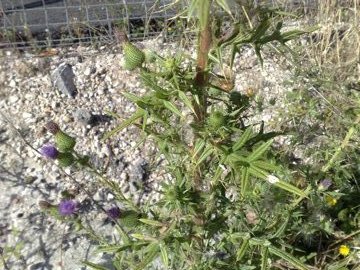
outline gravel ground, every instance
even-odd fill
[[[88,258],[94,262],[106,264],[109,259],[105,254],[95,253],[93,243],[83,236],[75,235],[69,226],[43,214],[39,209],[38,202],[43,199],[55,204],[59,203],[61,191],[78,189],[67,175],[54,164],[45,160],[35,151],[24,143],[23,138],[31,144],[35,149],[39,149],[44,143],[51,141],[51,136],[43,134],[43,125],[50,120],[57,122],[63,130],[77,138],[77,150],[84,154],[88,154],[97,166],[108,164],[107,175],[121,186],[124,192],[135,201],[145,199],[156,199],[156,194],[151,190],[156,189],[162,172],[156,165],[156,150],[149,142],[140,148],[136,146],[138,140],[136,128],[128,128],[106,143],[101,141],[102,135],[120,122],[105,116],[107,110],[114,111],[122,118],[128,117],[136,108],[119,93],[129,91],[139,95],[145,92],[136,78],[136,74],[125,71],[122,67],[123,58],[120,49],[103,47],[97,50],[87,47],[77,47],[68,49],[60,49],[52,57],[41,57],[27,53],[19,55],[3,51],[0,64],[0,111],[5,115],[0,118],[0,245],[4,250],[4,257],[10,269],[73,269],[87,269],[79,262]],[[246,93],[250,91],[261,98],[266,105],[275,96],[279,105],[287,89],[282,85],[291,75],[289,69],[284,69],[284,63],[273,57],[267,57],[262,69],[252,50],[245,50],[241,58],[237,59],[236,74],[237,90]],[[51,74],[61,63],[67,63],[73,66],[78,93],[74,99],[59,93],[52,83]],[[80,190],[75,199],[81,203],[80,214],[86,214],[94,227],[112,237],[113,228],[104,214],[94,209],[87,195]],[[109,207],[115,204],[113,194],[106,190],[96,187],[94,176],[66,168],[66,172],[79,181],[91,194],[94,199]],[[161,52],[174,52],[177,47],[173,44],[162,44],[152,40],[142,45]],[[270,107],[257,116],[257,120],[271,121],[276,115],[275,107]],[[87,121],[89,114],[96,115],[98,120],[94,123]]]

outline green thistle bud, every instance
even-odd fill
[[[139,214],[133,211],[126,211],[121,213],[121,219],[120,217],[121,224],[125,226],[126,227],[133,227],[139,224],[138,218],[139,220]]]
[[[156,53],[152,51],[146,50],[145,53],[145,62],[148,63],[154,63],[156,60]]]
[[[145,54],[139,49],[136,46],[129,42],[125,42],[123,46],[125,61],[125,69],[132,70],[133,70],[138,67],[142,67],[141,66],[145,60]]]
[[[220,128],[226,124],[226,118],[222,112],[218,111],[215,111],[211,113],[208,119],[208,124],[211,129],[216,130]]]
[[[76,140],[72,137],[68,135],[60,130],[55,134],[55,140],[56,146],[60,151],[65,152],[72,151],[76,143]]]
[[[345,208],[346,209],[342,209],[338,214],[338,218],[339,220],[344,222],[349,220],[349,209]]]
[[[58,207],[55,205],[50,204],[49,202],[45,201],[42,200],[41,202],[40,200],[38,204],[40,209],[49,215],[59,220],[63,219],[62,218],[59,214],[58,211]]]
[[[164,64],[164,66],[165,70],[172,71],[175,67],[176,69],[176,62],[175,58],[170,57],[170,58],[165,59]]]
[[[163,65],[163,75],[165,76],[169,76],[173,74],[176,70],[177,66],[176,65],[176,59],[171,57],[170,58],[166,58],[163,62],[162,67]]]
[[[67,167],[72,165],[75,161],[75,159],[73,155],[71,153],[67,152],[65,153],[59,153],[57,160],[58,160],[59,164],[59,166],[63,167]]]

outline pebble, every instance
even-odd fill
[[[93,114],[89,111],[88,110],[80,108],[73,112],[73,116],[75,120],[81,124],[86,126],[89,125],[93,124],[94,120],[94,118]]]
[[[9,86],[12,88],[15,88],[17,84],[15,80],[13,79],[9,82]]]
[[[8,100],[10,104],[16,103],[19,99],[19,96],[13,95],[14,96],[10,96]]]
[[[25,111],[22,115],[24,119],[34,118],[34,116],[30,113],[26,112]]]
[[[89,76],[92,72],[92,71],[91,67],[87,67],[89,68],[86,68],[83,74],[86,76]]]
[[[35,95],[31,93],[28,93],[24,95],[24,98],[27,100],[32,101],[35,97]]]
[[[53,83],[59,90],[59,91],[68,96],[74,98],[77,93],[77,89],[74,82],[75,76],[71,65],[66,63],[62,63],[53,71],[52,76]]]

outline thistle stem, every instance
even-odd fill
[[[212,35],[210,17],[211,4],[211,0],[205,0],[206,4],[202,8],[200,16],[203,18],[200,21],[200,28],[198,40],[198,48],[197,59],[196,74],[194,80],[194,85],[197,91],[199,98],[199,103],[194,102],[195,120],[199,126],[203,126],[206,117],[207,107],[207,90],[209,78],[208,73],[208,55],[210,51],[212,42]],[[194,183],[196,188],[201,190],[202,182],[202,174],[200,168],[194,168]],[[194,136],[194,146],[198,137]]]
[[[195,107],[197,122],[202,123],[204,120],[206,114],[207,104],[207,98],[206,87],[207,89],[209,79],[207,70],[208,64],[208,55],[211,48],[212,40],[211,23],[209,19],[210,15],[210,4],[203,7],[208,9],[202,12],[206,13],[204,21],[204,25],[201,26],[199,34],[198,43],[198,50],[196,72],[194,83],[195,87],[197,88],[200,100],[200,104],[198,104]]]

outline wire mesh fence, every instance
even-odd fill
[[[126,28],[132,40],[141,39],[159,35],[161,33],[168,37],[179,35],[182,28],[177,25],[178,21],[171,18],[184,8],[180,5],[173,6],[170,0],[0,0],[0,48],[17,47],[31,47],[36,48],[60,46],[65,46],[77,43],[112,42],[114,38],[112,29],[117,26]],[[286,8],[302,5],[310,7],[316,5],[316,0],[294,0],[290,1],[272,0],[263,1],[253,0],[254,5],[268,4],[273,6],[280,5]],[[172,31],[168,31],[171,25]]]
[[[168,0],[85,0],[0,0],[0,48],[12,46],[29,47],[43,47],[64,46],[78,42],[85,43],[103,41],[108,42],[113,40],[113,27],[117,26],[126,27],[131,39],[138,39],[156,35],[165,29],[170,19],[175,13],[174,9],[170,8],[166,8],[169,4]]]

